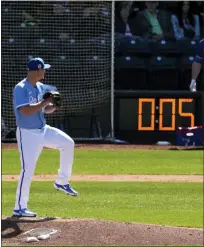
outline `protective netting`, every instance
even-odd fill
[[[26,2],[14,1],[16,2],[2,1],[2,9],[2,77],[2,117],[7,128],[15,128],[15,120],[12,107],[12,90],[14,85],[26,77],[26,65],[29,59],[33,57],[39,57],[43,58],[45,62],[51,64],[51,69],[46,75],[44,83],[57,86],[63,97],[63,108],[57,113],[61,118],[72,115],[81,114],[91,109],[99,107],[105,104],[110,104],[111,74],[111,2],[103,1],[74,1],[52,2],[46,1]]]

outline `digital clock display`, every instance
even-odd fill
[[[139,98],[138,106],[137,129],[140,131],[151,131],[155,130],[157,122],[158,124],[157,130],[162,131],[175,131],[177,126],[182,122],[184,123],[185,122],[187,126],[191,127],[195,127],[194,103],[192,98],[181,98],[177,99],[173,98],[162,98],[158,99],[158,101],[154,98]],[[150,119],[149,123],[145,127],[143,124],[143,119],[147,113],[150,115]],[[146,103],[150,105],[150,110],[144,111]],[[184,122],[180,119],[183,118]]]
[[[153,143],[157,140],[170,140],[175,141],[178,127],[191,127],[203,125],[204,115],[204,100],[202,97],[202,93],[196,92],[195,94],[188,91],[123,91],[117,90],[115,96],[115,123],[114,125],[117,138],[127,140],[131,139],[132,142],[143,143],[141,142],[147,143],[151,138]]]

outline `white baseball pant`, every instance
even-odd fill
[[[16,133],[21,162],[21,171],[16,193],[16,201],[14,210],[17,210],[27,208],[27,204],[29,199],[30,186],[35,169],[37,161],[42,150],[44,146],[45,147],[56,149],[60,150],[60,167],[58,171],[58,175],[56,181],[59,185],[64,185],[68,183],[71,176],[72,170],[73,161],[74,153],[74,142],[72,138],[62,131],[49,125],[45,125],[44,129],[23,129],[18,127]]]

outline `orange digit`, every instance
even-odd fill
[[[138,124],[138,130],[141,131],[143,130],[147,131],[151,131],[155,129],[155,99],[153,98],[148,98],[150,99],[144,98],[139,98],[139,107]],[[151,122],[149,127],[143,127],[142,125],[143,109],[143,104],[146,103],[150,103],[151,105]]]
[[[175,131],[175,110],[176,106],[175,99],[166,99],[162,98],[164,99],[160,99],[159,106],[159,130],[164,131]],[[164,127],[163,124],[163,107],[164,103],[171,103],[172,109],[172,117],[171,126],[169,127]]]
[[[179,99],[179,115],[183,117],[189,117],[191,122],[190,127],[194,127],[195,125],[195,119],[194,114],[188,112],[184,113],[186,112],[183,112],[183,103],[189,103],[193,101],[193,99]]]

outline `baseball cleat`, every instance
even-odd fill
[[[37,216],[36,213],[33,212],[27,209],[23,209],[19,210],[14,210],[13,212],[13,216],[22,217],[36,217]]]
[[[60,185],[56,183],[54,183],[54,187],[55,189],[63,191],[67,194],[73,196],[77,196],[78,194],[78,192],[73,189],[69,184],[64,185]]]

